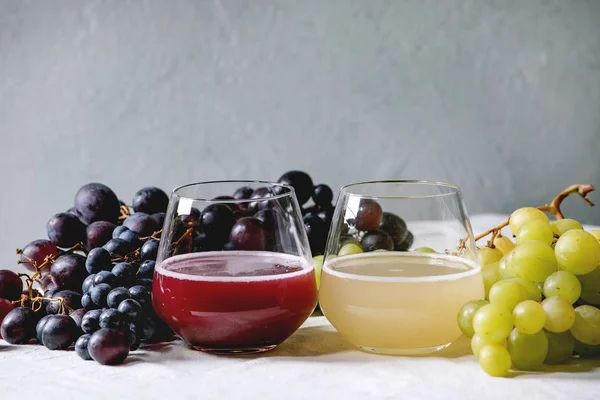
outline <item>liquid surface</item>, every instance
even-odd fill
[[[359,347],[383,349],[380,352],[389,352],[393,349],[412,348],[429,348],[447,345],[461,336],[456,317],[461,306],[468,301],[484,297],[484,289],[479,267],[470,261],[452,256],[421,253],[391,252],[377,252],[328,259],[323,267],[319,297],[321,309],[335,328],[351,342]]]
[[[279,344],[293,333],[313,311],[317,299],[316,282],[312,265],[299,257],[269,252],[207,252],[175,256],[157,265],[153,287],[153,305],[160,317],[189,344],[195,347],[208,350],[239,350],[272,346]]]

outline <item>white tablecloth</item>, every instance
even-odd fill
[[[463,338],[441,353],[423,357],[399,357],[368,354],[356,350],[339,335],[323,317],[311,317],[295,334],[275,350],[261,355],[233,356],[215,356],[187,349],[178,341],[132,352],[123,365],[107,367],[92,361],[84,362],[72,351],[50,351],[38,345],[11,346],[0,340],[0,398],[9,400],[28,395],[50,399],[101,399],[105,398],[138,399],[277,399],[326,400],[357,399],[545,399],[597,399],[600,391],[600,360],[573,360],[569,366],[548,367],[546,373],[521,374],[510,379],[489,378],[479,367],[474,357],[469,354],[469,341]],[[483,232],[504,218],[495,214],[472,217],[474,232]]]

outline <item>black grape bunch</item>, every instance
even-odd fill
[[[18,251],[19,263],[30,273],[18,274],[9,270],[0,270],[0,337],[11,344],[23,344],[35,341],[51,350],[63,350],[71,348],[84,360],[94,360],[102,364],[119,364],[142,343],[166,340],[172,337],[172,332],[158,319],[151,306],[151,287],[160,236],[169,199],[165,192],[155,187],[146,187],[135,193],[130,207],[124,204],[109,187],[99,183],[90,183],[77,190],[73,207],[50,218],[47,224],[48,239],[34,240]]]

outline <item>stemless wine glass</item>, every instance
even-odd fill
[[[256,181],[222,181],[190,184],[175,189],[172,193],[161,238],[152,292],[152,303],[158,315],[190,346],[199,350],[216,353],[247,353],[267,351],[274,348],[296,331],[314,310],[317,299],[316,281],[307,238],[302,222],[300,209],[292,187],[280,184]]]
[[[379,181],[350,184],[341,189],[328,238],[320,283],[319,304],[324,314],[334,327],[353,344],[367,352],[406,355],[432,352],[445,348],[462,335],[457,324],[457,313],[465,302],[484,297],[484,288],[479,265],[476,261],[475,244],[470,224],[459,188],[445,183],[418,181]]]

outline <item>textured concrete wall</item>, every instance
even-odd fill
[[[463,188],[471,214],[486,211],[507,212],[516,207],[548,201],[560,189],[574,182],[600,183],[600,1],[564,0],[483,1],[479,0],[270,0],[176,0],[170,1],[0,0],[0,254],[1,268],[14,260],[12,249],[44,234],[45,221],[52,213],[70,208],[75,190],[88,180],[108,183],[127,201],[140,186],[153,184],[168,188],[191,181],[227,178],[276,179],[284,171],[293,168],[309,170],[316,180],[336,187],[348,182],[379,178],[437,179],[457,183]],[[600,209],[585,209],[578,200],[569,200],[566,210],[589,223],[600,223]]]

